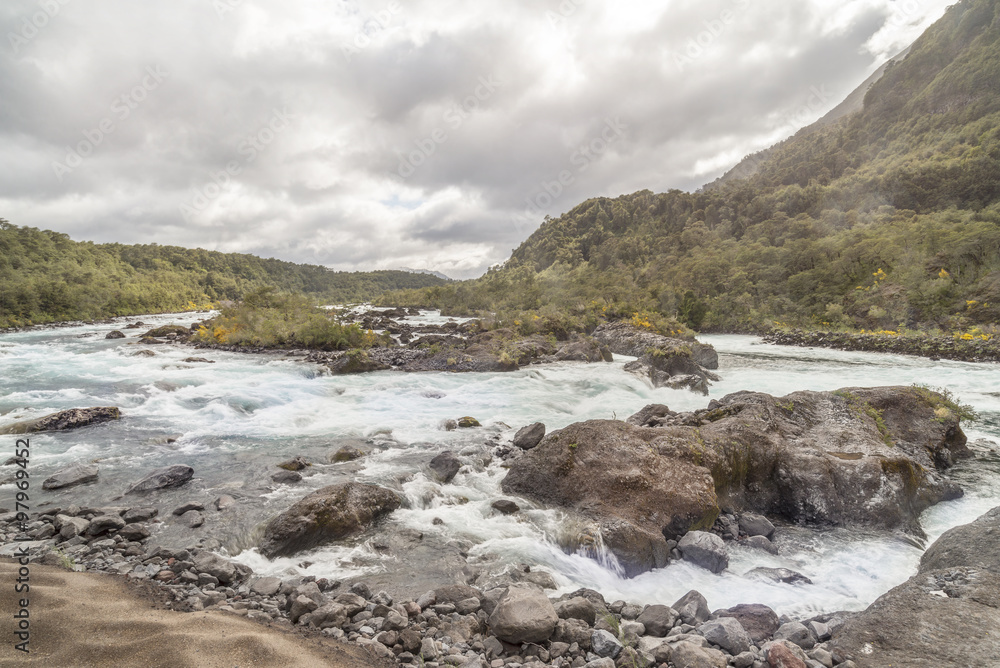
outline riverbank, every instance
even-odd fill
[[[773,331],[762,336],[763,342],[771,344],[804,347],[819,347],[839,350],[913,355],[933,359],[944,359],[971,362],[1000,362],[1000,341],[993,339],[972,338],[966,339],[947,336],[915,336],[892,334],[831,332],[792,330],[788,331]]]

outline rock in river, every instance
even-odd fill
[[[193,476],[193,468],[185,465],[175,465],[155,470],[150,473],[132,485],[126,490],[125,494],[140,493],[181,486],[188,482]]]
[[[261,553],[270,558],[290,555],[329,542],[344,539],[360,533],[377,520],[398,508],[401,503],[396,494],[387,489],[374,485],[352,482],[323,488],[307,496],[269,522],[266,526],[260,548]]]
[[[71,409],[51,414],[35,419],[16,423],[0,428],[0,434],[19,434],[72,429],[94,424],[120,419],[121,415],[120,410],[116,407],[92,407],[94,408]]]
[[[44,481],[41,487],[45,490],[51,490],[70,487],[97,481],[99,472],[98,466],[91,464],[81,464],[79,463],[58,471]]]
[[[515,435],[513,441],[514,445],[523,450],[529,450],[537,446],[544,436],[546,429],[543,423],[538,422],[521,428]]]

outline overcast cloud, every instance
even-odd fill
[[[824,114],[943,13],[952,0],[659,0],[480,0],[474,3],[451,0],[190,0],[137,2],[121,0],[6,0],[0,10],[0,216],[15,224],[58,230],[82,241],[168,244],[241,252],[350,270],[408,267],[434,269],[459,278],[474,277],[503,259],[549,215],[556,216],[589,197],[674,188],[693,190],[720,175],[745,155],[778,141]]]

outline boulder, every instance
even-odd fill
[[[202,551],[191,558],[196,571],[202,573],[206,573],[218,579],[220,583],[227,586],[231,584],[240,582],[244,577],[244,572],[232,562],[224,558],[206,551]]]
[[[125,334],[118,330],[113,330],[105,335],[105,339],[119,339],[126,338]]]
[[[278,556],[288,556],[324,543],[344,539],[361,533],[377,520],[398,508],[401,502],[397,495],[387,489],[374,485],[352,482],[323,488],[307,496],[269,522],[266,527],[260,548],[261,553],[270,558]]]
[[[766,653],[769,668],[807,668],[807,664],[798,655],[792,646],[783,642],[774,642],[768,647]]]
[[[358,459],[364,456],[365,453],[359,449],[355,447],[347,445],[342,447],[329,458],[332,463],[339,463],[351,461]]]
[[[729,561],[724,541],[717,535],[703,531],[691,531],[684,535],[676,546],[685,560],[707,569],[715,573],[720,573],[728,567]]]
[[[119,530],[118,535],[129,541],[140,541],[150,536],[151,534],[150,530],[145,525],[138,523],[129,523]]]
[[[650,378],[655,387],[684,387],[707,395],[709,381],[719,379],[705,370],[719,367],[717,355],[711,346],[694,341],[667,337],[620,321],[600,325],[593,334],[594,338],[605,345],[611,352],[636,357],[637,361],[626,364],[625,370]]]
[[[779,553],[778,547],[764,536],[751,536],[743,542],[746,546],[754,549],[758,549],[766,551],[771,554],[776,555]]]
[[[500,499],[492,503],[491,507],[504,515],[510,515],[519,511],[520,507],[513,501],[505,499]]]
[[[806,626],[798,622],[793,621],[781,625],[775,632],[773,636],[775,640],[783,640],[794,644],[805,650],[812,649],[815,645],[815,640]]]
[[[42,486],[43,490],[50,490],[66,488],[97,481],[99,472],[98,466],[91,464],[82,464],[78,463],[58,471],[43,481]]]
[[[925,551],[920,560],[919,572],[928,572],[944,568],[965,567],[984,569],[1000,575],[1000,506],[984,514],[971,523],[953,528],[947,531]]]
[[[179,521],[186,526],[190,528],[198,528],[204,524],[204,517],[202,513],[197,510],[188,510],[179,517]]]
[[[92,519],[86,531],[87,535],[96,536],[124,528],[126,524],[120,516],[116,515],[101,515]]]
[[[655,658],[658,663],[665,663],[670,662],[675,666],[683,666],[687,668],[726,668],[728,664],[726,657],[722,652],[709,648],[702,647],[692,642],[682,641],[672,645],[665,643],[656,651]]]
[[[497,604],[488,620],[489,627],[494,635],[502,641],[515,644],[544,642],[551,637],[559,620],[553,605],[543,593],[530,589],[511,587]]]
[[[579,340],[566,343],[559,348],[554,354],[555,361],[581,361],[589,363],[603,361],[603,357],[600,346],[592,340]]]
[[[452,481],[460,469],[462,464],[458,457],[453,452],[449,450],[436,455],[431,461],[429,465],[431,471],[436,480],[442,483],[448,483]]]
[[[707,604],[707,600],[700,593],[695,590],[691,590],[679,599],[670,607],[677,612],[682,622],[689,625],[695,626],[708,620],[710,616],[710,612]]]
[[[739,621],[755,644],[759,645],[771,638],[780,625],[779,619],[776,613],[766,605],[758,604],[743,604],[730,608],[716,611],[715,616],[720,617],[732,617]]]
[[[216,499],[214,503],[216,510],[223,511],[236,505],[236,501],[231,495],[223,494]]]
[[[179,325],[167,325],[151,329],[142,334],[142,338],[187,338],[192,334],[191,330],[187,327]]]
[[[180,487],[192,479],[194,471],[192,467],[184,465],[174,465],[154,470],[128,488],[124,494],[144,493],[162,489]]]
[[[852,659],[861,668],[895,665],[911,668],[951,668],[1000,665],[1000,644],[997,640],[997,631],[1000,627],[1000,531],[997,526],[1000,508],[995,508],[972,523],[947,531],[926,551],[917,574],[879,598],[863,612],[849,618],[826,645],[829,652]]]
[[[354,349],[343,354],[326,366],[333,375],[345,375],[372,372],[391,368],[389,365],[372,358],[366,351],[359,349]]]
[[[732,617],[721,617],[714,620],[707,621],[697,628],[697,632],[709,641],[734,656],[743,652],[749,651],[754,642],[738,620]]]
[[[94,407],[92,408],[70,409],[47,415],[36,419],[19,422],[0,428],[0,434],[19,434],[74,429],[86,426],[121,419],[120,410],[116,407]]]
[[[190,502],[177,507],[171,513],[176,516],[181,516],[190,511],[201,511],[206,508],[203,504],[195,502]]]
[[[566,600],[560,601],[554,604],[554,608],[557,614],[560,619],[578,619],[583,621],[590,625],[594,625],[596,618],[596,609],[593,603],[588,599],[581,597],[573,597]]]
[[[605,544],[618,558],[629,577],[665,565],[668,552],[665,535],[680,535],[691,529],[711,526],[719,512],[712,477],[706,469],[681,459],[660,456],[650,445],[660,435],[657,430],[637,427],[614,420],[592,420],[574,424],[545,436],[539,444],[514,461],[501,486],[504,492],[523,496],[543,504],[575,510],[597,521]]]
[[[295,471],[282,470],[271,475],[271,480],[276,483],[281,484],[294,484],[302,481],[303,478],[301,474]]]
[[[546,429],[544,423],[538,422],[521,428],[515,435],[512,443],[517,447],[523,450],[529,450],[537,446],[544,436]]]
[[[659,423],[660,418],[675,414],[665,404],[649,404],[636,413],[627,418],[625,422],[637,426],[653,426]]]
[[[775,529],[774,525],[764,516],[752,513],[745,513],[739,517],[739,529],[749,537],[762,536],[771,539],[774,533]]]
[[[591,648],[592,652],[600,657],[605,657],[613,660],[617,658],[624,648],[622,644],[616,637],[606,630],[600,629],[594,631],[591,635]]]
[[[467,416],[457,418],[457,428],[472,428],[481,426],[480,422],[475,418]]]
[[[677,611],[667,606],[658,604],[649,606],[637,617],[636,621],[644,625],[647,636],[648,635],[661,638],[666,636],[668,632],[672,629],[679,616]]]
[[[140,507],[127,509],[122,515],[123,520],[127,523],[145,522],[158,515],[158,509],[150,507],[146,508]]]
[[[300,471],[311,465],[310,463],[300,456],[282,462],[276,465],[280,468],[290,471]]]

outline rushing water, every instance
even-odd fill
[[[680,390],[655,389],[621,369],[628,357],[609,364],[562,363],[529,367],[518,372],[477,374],[381,372],[332,378],[315,366],[281,355],[244,355],[169,345],[137,345],[138,330],[124,330],[130,338],[106,341],[104,335],[123,323],[25,331],[0,336],[0,425],[72,407],[115,405],[123,410],[121,421],[64,433],[32,435],[32,503],[36,506],[138,504],[117,498],[131,482],[155,467],[183,463],[195,467],[195,479],[182,489],[161,492],[153,499],[166,519],[154,541],[214,535],[234,553],[254,543],[255,528],[311,490],[350,479],[380,483],[401,492],[407,501],[372,538],[273,562],[246,548],[237,557],[259,572],[344,578],[363,574],[397,588],[416,588],[436,577],[453,577],[464,567],[482,572],[483,581],[518,563],[550,571],[563,591],[590,586],[611,599],[671,603],[692,587],[704,593],[713,609],[748,602],[766,603],[781,613],[799,615],[841,609],[860,609],[913,573],[922,551],[905,537],[884,533],[780,527],[779,557],[730,545],[730,569],[720,576],[680,562],[629,580],[618,576],[613,564],[563,552],[557,545],[576,530],[564,514],[516,498],[523,511],[510,517],[490,511],[506,469],[484,457],[489,439],[508,439],[523,424],[542,420],[550,431],[584,419],[626,417],[648,403],[664,403],[679,411],[703,408],[710,398],[745,389],[783,395],[796,390],[921,383],[948,388],[980,412],[982,421],[964,427],[979,456],[956,467],[950,475],[967,489],[964,498],[928,509],[921,520],[930,539],[1000,504],[1000,375],[996,366],[889,355],[771,346],[745,336],[704,336],[720,353],[720,376],[708,398]],[[192,499],[208,504],[222,492],[236,497],[240,506],[225,515],[208,511],[205,527],[192,531],[174,524],[168,510]],[[40,482],[52,472],[77,461],[96,461],[101,471],[98,484],[43,493]],[[447,448],[481,460],[482,464],[464,468],[450,484],[440,485],[424,475],[427,461]],[[813,585],[789,585],[755,581],[741,575],[756,566],[783,566],[808,575]],[[298,485],[276,485],[269,479],[276,463],[298,454],[315,463]],[[327,465],[328,456],[343,444],[355,444],[372,453],[355,463]],[[480,419],[483,429],[443,431],[441,421],[466,415]],[[189,323],[205,315],[143,316],[146,324]],[[0,468],[0,505],[11,507],[14,490]],[[422,548],[402,546],[398,537],[423,533]],[[0,446],[13,453],[14,437],[0,437]],[[214,364],[184,362],[190,356],[208,357]],[[418,322],[441,322],[434,314],[424,313]]]

